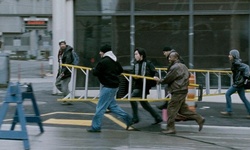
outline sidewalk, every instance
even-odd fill
[[[144,149],[153,150],[188,150],[186,149],[194,150],[198,149],[205,150],[209,150],[213,149],[220,150],[248,150],[250,145],[249,140],[250,129],[242,127],[227,127],[205,126],[202,132],[197,132],[197,126],[185,126],[177,125],[178,134],[174,135],[163,135],[158,132],[127,131],[125,130],[116,130],[108,129],[104,130],[100,133],[89,133],[85,130],[81,128],[72,128],[50,127],[45,127],[45,131],[43,134],[39,134],[38,127],[34,126],[27,126],[28,130],[30,146],[30,150],[100,150],[146,150]],[[3,142],[0,142],[1,150],[23,150],[23,145],[22,141],[17,141],[7,140]]]

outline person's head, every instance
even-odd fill
[[[168,58],[170,53],[176,50],[172,49],[174,48],[168,47],[164,47],[163,50],[163,55],[167,58]]]
[[[238,50],[234,49],[229,52],[229,57],[228,55],[229,59],[230,61],[231,59],[231,61],[235,59],[240,59],[240,54]]]
[[[99,53],[102,58],[103,56],[106,52],[111,51],[111,46],[107,44],[105,45],[100,48],[100,52]]]
[[[179,60],[179,56],[180,57],[178,53],[176,52],[171,52],[169,56],[169,58],[168,58],[170,63],[174,63],[175,61]]]
[[[59,43],[60,49],[65,50],[66,48],[66,41],[64,40],[60,40]]]
[[[141,61],[146,60],[146,53],[144,48],[139,48],[141,47],[137,48],[134,50],[134,56],[136,61]]]

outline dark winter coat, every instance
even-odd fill
[[[119,62],[115,61],[109,57],[107,56],[103,57],[102,58],[98,63],[96,67],[92,69],[94,77],[95,76],[97,76],[101,84],[105,87],[111,88],[115,88],[119,87],[119,83],[120,81],[119,76],[123,71],[123,69]]]
[[[135,62],[133,69],[133,74],[144,76],[152,77],[156,76],[159,77],[159,75],[155,68],[155,67],[151,61],[143,60],[144,61]],[[142,91],[143,87],[143,79],[141,78],[137,78],[139,79],[133,79],[133,89],[141,89]],[[146,94],[149,94],[149,90],[153,87],[156,86],[156,81],[152,80],[147,80],[146,83]]]
[[[242,87],[244,84],[245,80],[249,78],[249,66],[243,63],[238,59],[233,62],[232,63],[231,70],[233,74],[233,86],[236,87]]]
[[[72,52],[73,48],[71,46],[67,45],[65,50],[64,51],[64,52],[60,49],[58,53],[58,58],[59,66],[60,64],[60,56],[62,56],[62,58],[61,63],[64,64],[71,64],[73,63],[73,59]],[[61,66],[58,67],[62,69],[59,69],[58,73],[57,77],[58,76],[62,73],[65,75],[61,77],[62,80],[68,77],[71,77],[71,73],[65,66]]]

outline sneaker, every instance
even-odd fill
[[[95,130],[91,128],[86,130],[88,131],[86,132],[98,133],[102,131],[100,130]]]
[[[233,114],[231,112],[227,112],[223,111],[219,113],[222,115],[227,116],[231,116]]]
[[[72,105],[72,103],[65,101],[64,101],[60,104],[65,105]]]

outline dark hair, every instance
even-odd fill
[[[174,48],[170,47],[167,46],[163,48],[163,51],[169,51],[174,50],[172,49]]]
[[[137,51],[139,51],[137,52],[141,55],[143,55],[143,60],[146,60],[146,53],[144,48],[138,47],[139,48],[135,48],[134,52]]]

